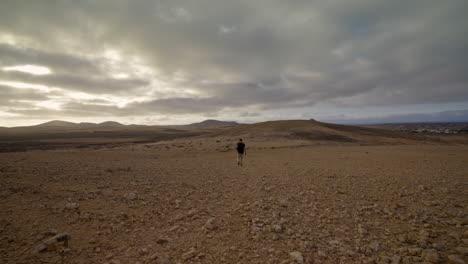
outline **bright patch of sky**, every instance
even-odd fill
[[[41,75],[50,74],[51,72],[51,70],[49,68],[41,66],[33,65],[18,65],[20,66],[15,66],[3,67],[2,70],[5,71],[18,71],[32,74],[37,75]]]

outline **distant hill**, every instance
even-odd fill
[[[72,122],[63,121],[59,120],[55,120],[51,121],[43,123],[36,125],[33,126],[35,127],[62,127],[77,126],[77,124]]]
[[[98,127],[98,124],[89,122],[82,122],[78,124],[80,128],[93,128]]]
[[[100,127],[122,127],[126,126],[122,124],[114,121],[108,121],[100,123],[97,125]]]
[[[235,126],[239,125],[239,123],[231,121],[222,121],[209,119],[198,123],[193,123],[187,126],[196,127],[222,127],[231,126]]]
[[[85,122],[77,123],[59,120],[54,120],[40,124],[31,126],[26,126],[6,128],[2,129],[0,126],[0,130],[19,129],[24,130],[39,129],[42,131],[50,129],[51,130],[89,129],[110,128],[114,129],[117,128],[139,128],[162,127],[180,127],[203,128],[209,128],[226,127],[240,125],[236,122],[223,121],[215,120],[207,120],[197,123],[193,123],[188,125],[168,126],[153,126],[130,124],[132,125],[125,125],[115,121],[107,121],[100,123]]]
[[[46,128],[55,129],[79,129],[100,128],[112,128],[125,127],[126,125],[113,121],[108,121],[100,123],[96,123],[86,122],[76,123],[65,121],[58,120],[55,120],[47,122],[38,125],[21,127],[22,128],[41,128],[48,129]]]
[[[402,144],[416,140],[426,140],[423,136],[384,129],[355,126],[333,124],[309,120],[281,120],[279,121],[273,121],[251,124],[246,124],[222,129],[211,134],[211,136],[220,137],[240,137],[248,139],[267,140],[279,140],[283,139],[302,140],[317,142],[355,143],[376,144]]]
[[[76,123],[64,121],[58,120],[54,120],[52,121],[51,121],[36,125],[30,127],[53,127],[70,128],[76,128],[80,126]]]

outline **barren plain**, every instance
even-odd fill
[[[164,137],[152,140],[113,140],[110,144],[105,137],[89,139],[61,139],[59,146],[50,138],[42,143],[53,147],[25,148],[31,141],[4,141],[6,147],[0,157],[0,263],[11,263],[226,263],[466,263],[468,246],[467,210],[468,154],[467,136],[424,137],[376,129],[334,125],[308,121],[282,121],[215,129],[172,138]],[[247,144],[247,154],[244,167],[237,167],[234,146],[240,135]],[[67,241],[57,242],[57,236]]]

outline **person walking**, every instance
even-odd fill
[[[244,144],[242,139],[240,138],[237,144],[237,145],[236,149],[238,154],[237,158],[237,162],[238,166],[243,166],[243,159],[245,154],[246,156],[246,151],[245,144]]]

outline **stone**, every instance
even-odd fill
[[[137,200],[138,198],[138,193],[134,192],[129,192],[131,193],[127,193],[124,195],[124,199],[125,198],[128,200]]]
[[[191,217],[197,214],[198,213],[198,209],[197,211],[194,207],[193,209],[191,209],[187,212],[187,216]]]
[[[45,233],[47,235],[56,235],[58,233],[57,229],[53,228],[49,228]]]
[[[408,251],[409,255],[414,256],[420,255],[423,249],[421,248],[416,248],[412,247],[414,248],[409,248]]]
[[[276,233],[281,233],[283,230],[282,226],[278,224],[276,224],[272,226],[272,230]]]
[[[390,257],[386,256],[382,256],[378,262],[378,264],[390,264],[392,260],[391,259]]]
[[[255,232],[253,233],[260,232],[262,230],[260,226],[254,224],[252,225],[251,226],[251,232]]]
[[[71,235],[68,233],[62,233],[54,236],[40,243],[36,248],[36,252],[39,252],[52,251],[56,249],[58,243],[63,242],[64,247],[68,247],[68,241],[71,239]]]
[[[468,255],[468,248],[466,247],[458,247],[454,249],[460,254],[463,255],[466,255],[464,256]]]
[[[419,236],[419,241],[424,242],[425,242],[429,239],[430,235],[429,231],[422,229],[421,231],[420,229]]]
[[[464,264],[466,263],[461,256],[457,255],[449,255],[448,258],[448,263],[451,264]]]
[[[155,264],[169,264],[171,263],[169,259],[166,257],[160,256],[156,258]]]
[[[205,228],[208,230],[213,230],[217,229],[217,227],[216,222],[215,224],[216,219],[215,217],[211,217],[213,218],[208,219],[206,223],[205,224]]]
[[[156,243],[163,245],[169,242],[169,240],[165,238],[160,238],[156,240]]]
[[[148,248],[141,248],[140,250],[140,254],[143,255],[147,255],[149,252]]]
[[[372,242],[369,246],[371,249],[375,250],[379,250],[380,248],[380,244],[377,242],[376,241]]]
[[[440,243],[433,243],[432,245],[434,249],[438,250],[439,251],[443,249],[445,247],[444,244]]]
[[[299,252],[297,251],[293,251],[295,252],[290,252],[289,254],[291,258],[295,263],[302,264],[304,263],[304,259],[303,255]]]
[[[400,264],[402,259],[401,256],[397,255],[395,255],[391,257],[391,264]]]
[[[184,261],[187,260],[194,258],[196,255],[196,251],[193,247],[192,249],[182,254],[182,258]]]
[[[358,233],[363,236],[368,234],[368,230],[360,224],[358,226]]]
[[[427,188],[423,185],[418,185],[417,188],[418,191],[425,191],[426,189]]]
[[[423,251],[422,256],[423,257],[425,261],[432,263],[438,263],[440,258],[439,255],[436,250],[431,249]]]
[[[288,206],[288,202],[287,199],[281,199],[280,201],[279,199],[279,204],[283,207],[287,207]]]
[[[79,203],[67,203],[65,206],[65,208],[71,210],[78,209],[80,207]]]

